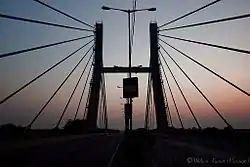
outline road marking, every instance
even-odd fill
[[[157,167],[157,163],[153,160],[155,159],[152,159],[152,165],[153,167]]]
[[[115,157],[120,146],[121,142],[117,145],[117,146],[109,162],[109,163],[108,167],[111,167]]]

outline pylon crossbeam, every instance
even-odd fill
[[[129,67],[103,67],[102,70],[103,73],[128,73],[129,71]],[[132,73],[149,73],[151,72],[151,68],[149,67],[132,67],[131,70]]]

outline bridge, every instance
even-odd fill
[[[222,2],[218,0],[213,1],[163,24],[154,21],[149,23],[149,61],[148,66],[105,66],[103,30],[106,23],[98,22],[93,25],[79,19],[48,3],[38,0],[32,0],[37,4],[82,25],[82,27],[67,25],[24,17],[0,13],[1,20],[9,20],[79,31],[88,33],[88,35],[66,40],[13,51],[0,54],[0,60],[14,59],[19,56],[82,40],[88,41],[66,56],[19,87],[0,99],[0,105],[3,106],[43,78],[49,73],[58,68],[84,50],[77,63],[73,65],[62,81],[50,95],[43,105],[37,111],[27,124],[19,128],[14,136],[21,139],[16,139],[12,142],[3,140],[0,144],[1,150],[0,155],[2,163],[12,166],[16,163],[26,166],[127,166],[193,166],[200,165],[204,166],[231,165],[249,165],[248,149],[245,145],[250,133],[246,130],[239,130],[227,118],[213,102],[201,87],[182,66],[172,53],[184,58],[195,66],[199,67],[215,78],[228,85],[233,90],[248,100],[250,96],[249,89],[240,86],[221,74],[179,48],[171,44],[170,41],[180,41],[184,43],[190,43],[214,49],[237,53],[237,55],[248,57],[250,53],[248,49],[243,49],[169,35],[174,30],[186,29],[217,24],[224,24],[238,20],[249,18],[250,13],[171,27],[168,26]],[[133,130],[132,126],[133,114],[133,108],[128,98],[126,104],[130,104],[131,108],[125,109],[124,124],[124,131],[118,132],[109,127],[109,109],[107,101],[108,92],[106,88],[105,74],[130,73],[136,74],[145,72],[148,76],[144,114],[144,125],[139,130]],[[218,117],[224,125],[224,130],[204,130],[208,127],[203,126],[188,97],[178,78],[176,68],[181,73],[209,107]],[[69,91],[67,100],[58,119],[50,130],[36,130],[33,126],[60,92],[73,76],[76,80],[73,89]],[[184,121],[185,117],[181,115],[180,108],[175,97],[173,87],[170,83],[170,77],[178,91],[183,102],[182,106],[185,105],[196,127],[189,129],[185,125]],[[64,120],[71,103],[76,100],[74,98],[85,75],[85,80],[75,107],[75,112],[63,128]],[[132,47],[134,43],[136,16],[134,11],[132,15],[131,27],[129,19],[129,30],[131,34],[129,38],[129,46]],[[227,138],[220,137],[221,133],[229,138],[228,144],[213,145],[211,149],[206,137],[219,143],[223,143]],[[11,131],[7,127],[6,131],[2,126],[2,138]],[[241,138],[242,145],[239,144],[233,136],[237,136]],[[137,9],[137,1],[133,0],[133,11]],[[76,77],[75,73],[78,69],[82,69],[80,75]],[[238,145],[228,150],[229,143]],[[174,127],[177,120],[180,127]],[[83,112],[83,116],[79,116],[79,112]],[[83,67],[83,61],[87,62]],[[124,91],[127,85],[123,85]],[[173,120],[174,115],[178,118]],[[234,160],[230,158],[237,156]],[[175,65],[174,69],[170,64]],[[84,103],[85,108],[81,108]]]

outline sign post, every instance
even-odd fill
[[[126,104],[124,104],[125,114],[126,119],[132,119],[132,105],[128,103]]]
[[[132,130],[132,98],[137,97],[139,96],[138,89],[138,78],[136,77],[132,77],[128,78],[123,78],[123,98],[127,98],[131,100],[126,104],[124,105],[125,117],[125,121],[126,127],[128,126],[127,123],[130,125],[130,130]]]

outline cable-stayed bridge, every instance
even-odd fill
[[[174,51],[191,62],[196,66],[200,67],[215,77],[229,85],[239,93],[244,95],[249,99],[250,93],[212,69],[203,64],[178,48],[169,43],[166,39],[172,39],[188,43],[192,43],[206,47],[222,49],[231,52],[235,52],[244,56],[249,56],[250,51],[242,49],[173,36],[163,33],[176,30],[202,26],[206,26],[212,24],[221,24],[237,20],[249,18],[250,14],[240,15],[173,27],[168,26],[170,25],[203,10],[220,2],[222,0],[217,0],[203,6],[163,24],[159,24],[156,22],[149,23],[150,51],[150,59],[148,67],[140,66],[130,68],[117,66],[115,67],[104,66],[103,57],[103,23],[98,22],[93,26],[59,9],[39,0],[34,1],[47,8],[83,25],[83,27],[79,27],[40,20],[36,20],[23,17],[4,14],[0,13],[0,18],[49,26],[86,32],[90,35],[88,35],[66,40],[0,54],[0,59],[5,59],[27,53],[70,43],[76,41],[87,39],[86,43],[56,63],[40,73],[32,79],[0,100],[0,105],[4,105],[7,101],[15,98],[18,94],[26,89],[43,77],[73,57],[84,49],[87,50],[69,72],[43,105],[29,122],[25,126],[22,133],[25,135],[30,133],[34,124],[44,112],[46,108],[53,100],[77,69],[81,66],[82,72],[77,78],[73,90],[70,91],[69,96],[60,116],[53,127],[53,133],[63,133],[60,129],[63,120],[74,95],[82,80],[84,75],[87,75],[74,115],[71,119],[73,123],[78,121],[77,128],[81,127],[86,134],[78,136],[69,136],[65,135],[59,138],[44,139],[38,142],[36,141],[22,142],[15,145],[11,148],[3,147],[4,152],[8,155],[6,159],[13,157],[18,162],[23,165],[44,166],[69,166],[73,165],[100,166],[129,166],[137,164],[143,166],[176,166],[185,165],[187,156],[204,156],[210,163],[201,164],[212,166],[218,165],[210,161],[212,156],[218,156],[221,160],[231,154],[226,154],[223,150],[219,153],[215,150],[205,149],[192,142],[187,144],[188,136],[181,134],[185,137],[184,141],[180,141],[174,132],[174,127],[172,115],[175,111],[181,128],[179,133],[184,133],[186,127],[173,94],[173,89],[169,83],[169,78],[173,78],[174,82],[190,113],[196,125],[195,133],[200,132],[205,128],[201,123],[180,84],[168,62],[173,62],[183,75],[197,91],[225,125],[227,132],[222,132],[229,136],[234,130],[234,125],[226,119],[226,118],[207,96],[178,62],[170,53],[169,50]],[[104,73],[129,73],[148,73],[148,79],[145,106],[144,130],[136,132],[116,133],[111,135],[106,133],[111,131],[109,128],[107,93]],[[131,39],[130,43],[133,47],[136,21],[135,13],[133,13],[131,27]],[[83,117],[77,120],[81,104],[85,104]],[[170,100],[167,95],[166,90],[170,93],[174,106],[174,110],[170,110]],[[143,147],[148,147],[155,144],[154,150],[149,151],[151,147],[146,149]],[[135,10],[137,5],[137,1],[133,1],[133,10]],[[156,126],[155,132],[147,131],[153,129],[154,122]],[[170,155],[165,159],[163,155],[168,153]],[[192,160],[189,165],[195,165],[193,158]],[[100,134],[92,134],[97,131],[103,132]],[[167,76],[166,70],[172,75]],[[13,163],[9,160],[3,163]],[[87,63],[82,67],[84,60]],[[155,151],[156,157],[151,153]],[[84,94],[87,98],[83,99]],[[130,149],[129,153],[125,152]]]

